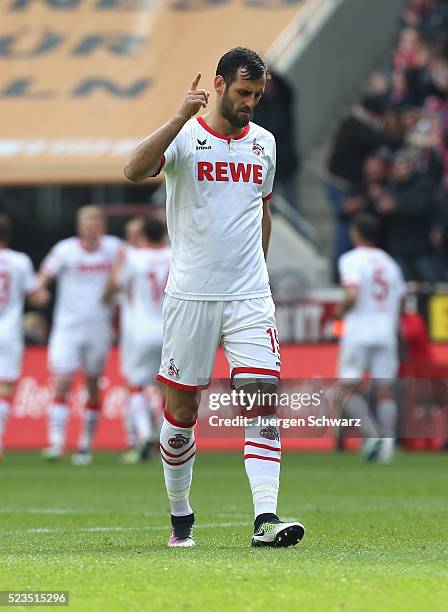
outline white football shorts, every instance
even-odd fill
[[[87,376],[98,376],[102,374],[111,342],[111,329],[108,323],[93,326],[65,327],[57,326],[53,328],[49,341],[48,363],[50,371],[56,376],[71,376],[81,367]]]
[[[0,343],[0,382],[6,382],[11,383],[15,382],[19,379],[22,367],[23,353],[23,344],[19,342]]]
[[[176,388],[191,390],[205,388],[209,385],[212,374],[216,351],[221,342],[229,364],[232,378],[243,375],[269,377],[280,377],[280,351],[275,316],[275,306],[271,297],[255,298],[245,300],[225,301],[200,301],[179,299],[166,295],[163,308],[164,320],[164,337],[160,370],[157,379]]]
[[[338,374],[339,378],[358,380],[362,378],[365,373],[369,373],[372,379],[393,379],[397,376],[399,364],[398,349],[396,345],[365,345],[352,341],[342,341],[339,356]]]
[[[161,363],[162,340],[161,332],[150,338],[143,336],[139,338],[125,334],[122,335],[120,349],[121,371],[123,376],[131,387],[141,387],[154,382]]]

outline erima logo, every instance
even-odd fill
[[[198,145],[196,146],[196,150],[211,150],[212,148],[212,146],[210,145],[206,146],[207,139],[206,139],[202,141],[198,139],[197,140]]]

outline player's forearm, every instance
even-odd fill
[[[264,203],[263,206],[262,234],[262,245],[265,259],[267,259],[268,250],[269,246],[272,224],[271,214],[268,203]]]
[[[114,296],[118,291],[119,289],[115,282],[111,279],[110,279],[107,284],[103,293],[102,299],[103,303],[107,304],[111,303]]]
[[[37,277],[37,281],[36,292],[45,289],[47,289],[50,284],[53,280],[51,275],[43,269],[42,269],[38,272]]]
[[[138,183],[156,174],[159,169],[161,159],[168,147],[182,128],[187,119],[178,114],[148,137],[141,141],[131,155],[124,168],[124,174],[130,180]]]

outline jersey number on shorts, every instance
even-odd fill
[[[376,301],[381,302],[385,301],[387,299],[389,292],[389,285],[388,281],[384,276],[384,268],[375,268],[373,272],[373,287],[372,296]]]
[[[0,310],[4,308],[8,304],[10,300],[11,282],[11,277],[8,271],[0,271]]]

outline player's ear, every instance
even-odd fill
[[[216,75],[214,81],[214,87],[216,92],[220,95],[222,95],[224,91],[225,87],[225,82],[223,76],[219,75]]]

